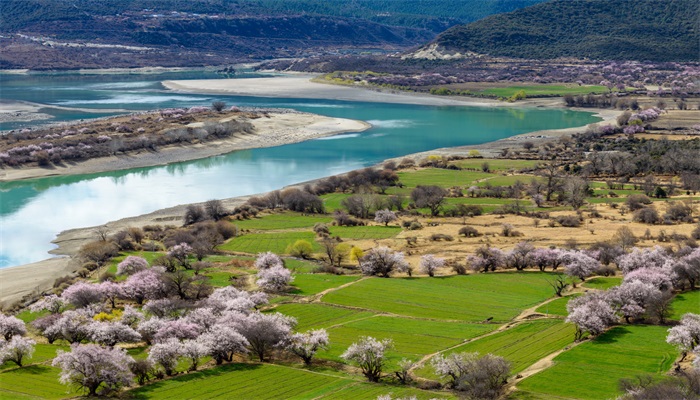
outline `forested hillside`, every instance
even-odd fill
[[[587,0],[557,0],[536,5],[505,14],[491,16],[470,24],[452,28],[438,37],[435,42],[439,47],[448,51],[463,52],[467,51],[492,55],[536,59],[548,59],[562,57],[605,59],[663,61],[698,61],[700,57],[700,36],[699,32],[700,9],[697,0],[621,0],[609,1]]]
[[[86,0],[78,2],[63,0],[3,0],[0,4],[0,68],[60,69],[153,66],[195,66],[218,65],[276,58],[293,58],[324,54],[341,54],[378,50],[384,52],[402,51],[434,39],[437,34],[455,25],[472,21],[488,15],[534,4],[543,0],[411,0],[407,1],[373,0],[344,1],[303,0]]]

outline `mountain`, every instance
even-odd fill
[[[535,59],[550,59],[564,57],[617,60],[662,61],[700,61],[700,6],[697,0],[554,0],[503,14],[493,15],[469,24],[454,27],[439,35],[426,49],[437,49],[443,54],[466,53],[470,52],[498,56]]]
[[[393,52],[402,51],[433,39],[437,34],[454,25],[472,21],[494,13],[503,12],[538,3],[542,0],[222,0],[3,0],[0,4],[0,68],[60,69],[153,66],[206,66],[275,58],[304,57],[311,55],[356,53],[367,51]]]

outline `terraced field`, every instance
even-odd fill
[[[562,349],[573,342],[575,329],[573,325],[554,320],[542,320],[522,323],[514,327],[470,342],[444,353],[445,354],[468,352],[478,352],[483,355],[489,353],[504,357],[511,362],[512,373],[520,372],[540,359],[554,352]],[[417,375],[432,379],[438,379],[431,366],[427,365],[417,371]]]
[[[359,280],[359,276],[338,275],[320,274],[310,274],[295,274],[293,284],[294,288],[288,293],[304,296],[314,295],[327,289],[337,287],[347,283]]]
[[[534,392],[553,397],[584,399],[601,399],[614,397],[618,391],[618,381],[622,378],[631,378],[639,374],[650,373],[659,373],[667,371],[678,354],[674,347],[665,342],[668,327],[635,325],[637,326],[621,326],[613,328],[591,342],[586,342],[554,358],[555,365],[518,383],[518,388],[527,392]]]
[[[672,305],[672,312],[671,319],[680,320],[684,313],[691,313],[700,314],[700,290],[695,290],[695,291],[678,294],[674,299]]]
[[[392,339],[394,348],[387,352],[387,371],[396,370],[398,361],[404,358],[416,361],[426,355],[449,348],[465,341],[496,329],[498,325],[480,324],[468,324],[456,322],[441,322],[400,317],[375,316],[375,317],[344,323],[328,330],[331,342],[331,346],[328,351],[320,352],[318,356],[341,362],[340,356],[352,343],[357,341],[360,336],[370,336],[381,339]]]
[[[230,364],[203,371],[177,377],[139,388],[128,393],[129,397],[137,399],[172,399],[181,398],[184,393],[188,399],[261,399],[266,398],[289,399],[322,399],[345,398],[352,393],[352,398],[365,399],[374,399],[379,395],[390,394],[405,396],[414,396],[418,399],[443,398],[452,398],[449,394],[436,393],[401,387],[377,384],[373,385],[345,378],[276,365],[264,364]]]
[[[297,303],[279,304],[274,310],[287,315],[295,317],[298,321],[297,330],[302,331],[310,329],[327,328],[331,326],[342,324],[347,322],[374,316],[374,312],[360,311],[347,308],[315,303],[311,304]]]
[[[532,306],[552,296],[553,292],[547,281],[548,273],[507,273],[427,278],[394,278],[390,279],[376,278],[367,279],[323,296],[322,302],[359,307],[377,311],[412,317],[480,322],[492,317],[494,322],[505,322],[516,316],[524,309]]]
[[[312,232],[293,232],[257,233],[247,234],[230,239],[229,241],[219,246],[220,250],[241,252],[253,254],[269,251],[279,254],[286,254],[287,247],[298,240],[306,240],[311,244],[315,252],[321,251],[321,247],[315,240],[315,234]]]

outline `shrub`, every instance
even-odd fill
[[[657,224],[661,222],[659,215],[655,208],[651,207],[644,207],[634,212],[634,216],[633,217],[634,221],[649,224]]]
[[[625,203],[630,210],[633,211],[640,209],[652,203],[651,199],[644,195],[640,194],[633,194],[626,198]]]
[[[433,241],[452,241],[455,239],[450,235],[439,233],[435,233],[430,236],[430,240]]]
[[[460,228],[458,234],[467,237],[476,237],[480,236],[480,234],[476,228],[470,226],[466,226],[461,228]]]
[[[301,239],[295,242],[294,244],[289,246],[286,250],[287,253],[295,257],[303,258],[305,259],[310,258],[313,253],[313,249],[312,244],[305,240]]]
[[[556,222],[560,224],[561,226],[566,227],[578,227],[581,225],[581,221],[579,217],[574,215],[567,215],[563,216],[559,216],[555,217]]]

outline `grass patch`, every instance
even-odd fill
[[[31,358],[25,358],[23,361],[24,368],[30,365],[43,363],[54,358],[58,350],[70,351],[70,346],[64,346],[45,344],[40,343],[35,345],[35,352]],[[3,364],[0,364],[0,371],[10,370],[8,369],[18,368],[15,363],[7,361]],[[2,380],[2,375],[0,375],[0,380]]]
[[[322,215],[302,215],[301,213],[289,212],[266,215],[260,217],[244,220],[235,221],[234,224],[241,229],[262,230],[277,230],[303,228],[312,228],[317,223],[329,223],[333,220],[331,217]]]
[[[483,159],[475,158],[473,159],[461,160],[453,162],[453,164],[459,166],[460,168],[481,169],[484,162],[488,163],[491,171],[502,171],[517,170],[535,167],[540,162],[536,160],[521,160],[499,159]]]
[[[370,317],[374,315],[372,312],[360,311],[347,308],[333,306],[322,304],[316,304],[289,303],[281,304],[272,310],[296,318],[298,322],[296,329],[298,331],[303,331],[311,329],[326,328],[335,325]]]
[[[616,286],[620,285],[622,281],[622,277],[598,277],[587,280],[582,286],[589,288],[602,290],[606,290]]]
[[[579,296],[579,294],[574,294],[574,295],[558,298],[541,306],[536,309],[536,312],[544,314],[564,316],[567,316],[568,314],[566,306],[571,299]]]
[[[567,94],[576,95],[584,95],[592,93],[607,93],[608,90],[605,86],[595,85],[560,84],[538,84],[533,85],[519,85],[497,88],[489,88],[477,92],[488,96],[499,97],[510,97],[520,91],[524,91],[527,97],[540,96],[563,96]]]
[[[640,326],[615,327],[594,340],[580,345],[554,358],[555,365],[521,382],[518,387],[524,391],[544,394],[552,397],[556,396],[583,399],[599,399],[615,397],[616,394],[621,394],[618,389],[618,381],[622,378],[629,378],[646,373],[658,374],[667,371],[678,354],[672,345],[665,343],[668,327],[656,326]]]
[[[336,275],[324,274],[295,274],[292,284],[295,288],[290,293],[305,296],[314,295],[327,289],[337,287],[347,283],[355,281],[359,279],[359,276]]]
[[[550,274],[534,272],[532,273],[504,273],[426,278],[371,278],[327,294],[322,298],[324,302],[365,308],[399,315],[448,320],[482,321],[490,317],[499,322],[507,321],[518,315],[523,309],[536,304],[552,296],[552,291],[547,281]]]
[[[437,185],[445,188],[455,186],[466,186],[471,184],[475,180],[487,178],[496,176],[493,174],[481,172],[453,170],[433,168],[428,168],[415,171],[407,172],[399,172],[400,182],[404,184],[407,188],[414,188],[419,185]]]
[[[278,232],[276,233],[254,233],[236,237],[221,245],[217,248],[227,251],[233,251],[254,254],[269,251],[278,254],[286,254],[286,249],[288,245],[292,244],[298,240],[306,240],[311,244],[315,252],[322,250],[315,240],[315,234],[312,232]]]
[[[27,398],[38,399],[58,399],[77,396],[79,393],[74,391],[68,386],[64,385],[59,382],[59,377],[60,369],[46,365],[38,364],[10,370],[0,373],[0,398],[5,399],[23,399]]]
[[[526,322],[505,331],[490,335],[455,348],[444,354],[468,352],[478,352],[483,355],[489,353],[504,357],[511,362],[511,372],[515,375],[545,356],[563,348],[573,342],[575,329],[573,325],[556,320]],[[432,366],[427,365],[417,371],[417,375],[432,379],[436,379]]]
[[[528,184],[534,179],[543,183],[545,180],[544,178],[533,176],[535,175],[512,175],[510,176],[496,176],[492,178],[479,182],[476,185],[480,187],[491,186],[510,186],[514,184],[519,181],[524,184]]]
[[[394,237],[400,233],[402,229],[397,226],[357,226],[353,227],[341,226],[334,226],[329,228],[331,236],[338,236],[345,239],[355,239],[359,240],[366,239],[385,239]]]
[[[672,312],[671,319],[678,320],[686,313],[691,313],[700,314],[700,290],[696,290],[689,292],[681,293],[675,296],[672,305]]]
[[[424,356],[459,344],[467,339],[475,337],[493,330],[497,326],[486,324],[468,324],[457,322],[441,322],[399,317],[377,316],[371,318],[345,323],[328,330],[331,346],[328,351],[320,352],[319,357],[331,359],[337,361],[344,361],[339,357],[352,343],[357,341],[360,336],[370,336],[380,339],[388,338],[393,340],[393,348],[386,353],[387,357],[386,370],[390,371],[397,368],[397,364],[403,357],[416,361]]]

